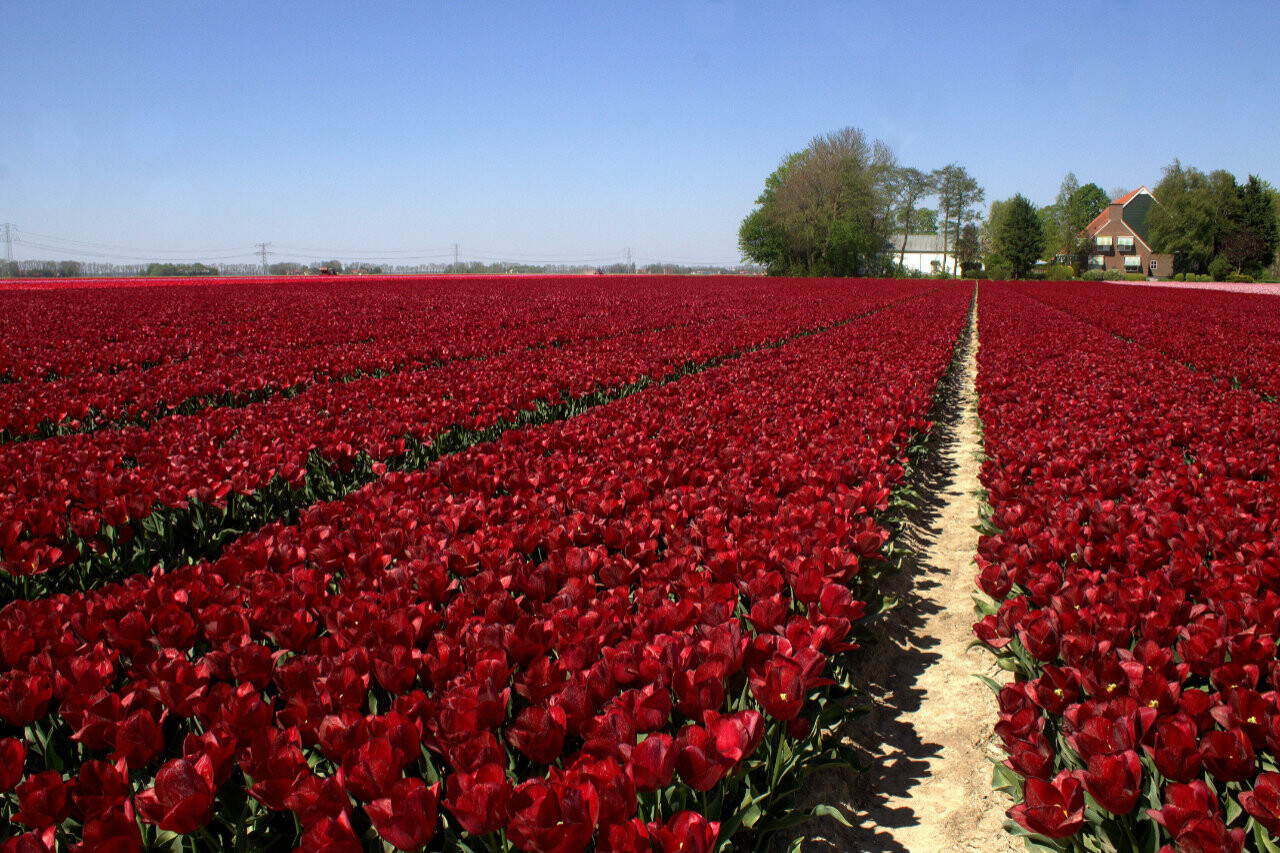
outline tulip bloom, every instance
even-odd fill
[[[1024,801],[1010,808],[1007,814],[1025,828],[1051,838],[1068,838],[1080,831],[1084,824],[1084,791],[1080,781],[1064,770],[1050,782],[1035,778],[1027,779],[1024,788]]]
[[[143,821],[180,834],[187,834],[208,823],[212,817],[215,790],[213,764],[208,756],[201,756],[194,764],[186,759],[173,759],[162,766],[156,777],[155,787],[142,792],[136,798],[137,807]]]

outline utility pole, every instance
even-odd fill
[[[12,265],[13,260],[12,245],[12,235],[11,230],[14,226],[10,223],[4,223],[5,254],[6,266]]]
[[[262,272],[264,276],[269,274],[267,260],[267,248],[273,244],[269,242],[260,242],[255,244],[259,249],[262,260]]]
[[[627,247],[625,250],[627,267],[632,272],[634,272],[634,265],[632,259],[632,251],[630,247]]]
[[[458,272],[459,258],[459,244],[455,242],[453,245],[454,251],[454,259],[453,266],[454,272]]]

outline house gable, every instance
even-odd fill
[[[1144,243],[1149,243],[1148,216],[1157,201],[1149,192],[1145,191],[1134,196],[1123,208],[1123,217],[1125,222]]]

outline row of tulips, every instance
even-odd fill
[[[990,499],[990,528],[978,547],[981,620],[974,632],[1017,677],[999,691],[1000,716],[995,728],[1009,753],[995,781],[1021,801],[1010,811],[1019,831],[1041,850],[1272,851],[1280,828],[1280,659],[1280,407],[1188,368],[1177,360],[1046,307],[1035,285],[984,284],[980,296],[979,405],[988,456],[981,474]],[[1107,326],[1110,308],[1104,300],[1092,314]]]
[[[888,534],[880,523],[912,437],[925,429],[933,391],[950,358],[972,292],[957,284],[820,334],[804,336],[553,424],[512,432],[409,474],[392,473],[336,502],[313,506],[293,525],[273,525],[241,538],[216,560],[82,593],[9,603],[0,613],[0,790],[14,836],[3,849],[137,850],[151,843],[213,849],[361,850],[374,848],[557,851],[711,851],[730,840],[767,842],[767,832],[796,819],[785,811],[801,774],[837,752],[820,736],[844,710],[830,700],[852,625],[866,610],[849,586],[878,568]]]
[[[719,278],[692,290],[685,279],[658,277],[645,279],[647,299],[611,280],[561,278],[536,280],[410,279],[281,284],[221,284],[122,289],[6,293],[0,289],[0,307],[15,320],[0,342],[0,373],[12,381],[0,384],[0,441],[74,433],[130,424],[146,424],[171,413],[189,413],[213,406],[242,405],[279,394],[292,395],[316,383],[425,367],[435,363],[672,326],[709,322],[747,310],[756,312],[769,290],[757,283]]]
[[[1048,284],[1035,290],[1036,298],[1134,343],[1156,349],[1200,372],[1256,391],[1269,398],[1280,398],[1280,339],[1275,330],[1280,327],[1280,300],[1261,298],[1256,295],[1169,288],[1138,288],[1102,283]]]
[[[232,359],[263,360],[269,366],[275,353],[293,353],[314,363],[317,372],[350,373],[353,367],[386,368],[403,358],[430,361],[450,353],[464,357],[489,352],[489,344],[473,334],[481,329],[510,337],[530,333],[529,343],[541,338],[543,326],[588,332],[612,317],[617,331],[645,328],[653,307],[640,293],[617,287],[617,278],[560,277],[529,278],[435,277],[361,277],[342,279],[213,279],[146,282],[99,280],[41,289],[23,288],[23,282],[0,282],[0,306],[11,320],[0,343],[0,374],[7,383],[35,379],[52,384],[78,377],[101,377],[192,361],[222,365]],[[715,304],[734,295],[742,279],[712,278],[704,288],[693,289],[677,277],[650,277],[645,280],[680,314],[696,304]],[[459,340],[423,332],[428,328],[461,334]]]
[[[461,359],[432,369],[313,386],[298,396],[162,419],[148,428],[135,427],[0,446],[0,543],[10,596],[86,587],[161,563],[169,566],[209,553],[228,538],[374,479],[385,466],[414,469],[477,431],[499,429],[509,421],[547,420],[776,339],[810,329],[834,316],[846,319],[898,299],[927,293],[930,285],[907,283],[879,290],[865,285],[825,289],[826,298],[801,299],[769,313],[722,315],[712,322],[503,353],[484,359]],[[660,322],[660,306],[653,306],[652,322]]]

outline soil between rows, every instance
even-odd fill
[[[975,390],[977,333],[975,309],[957,377],[945,388],[931,451],[916,484],[925,496],[921,510],[909,519],[902,536],[915,558],[886,583],[900,602],[874,627],[879,641],[855,652],[866,714],[851,717],[843,735],[864,754],[865,774],[853,769],[815,773],[801,797],[802,808],[824,803],[840,808],[853,828],[827,817],[804,825],[800,851],[858,850],[891,853],[929,851],[1016,851],[1022,848],[1002,830],[1009,799],[991,788],[991,760],[1004,757],[992,727],[998,710],[994,694],[973,675],[980,672],[1003,682],[1007,677],[982,648],[968,649],[972,639],[974,558],[978,542],[981,437],[978,425]]]

